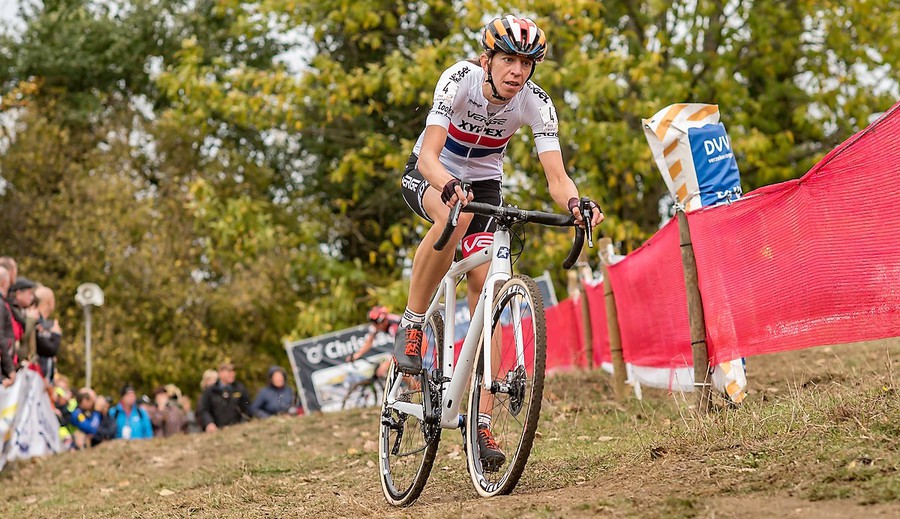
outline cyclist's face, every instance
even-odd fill
[[[483,55],[482,62],[485,66],[489,64],[493,80],[496,88],[501,96],[509,98],[521,91],[530,75],[535,63],[532,60],[518,56],[500,52],[496,52],[493,57],[488,60],[486,55]]]

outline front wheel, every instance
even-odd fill
[[[515,487],[523,472],[529,456],[538,424],[543,390],[546,355],[546,326],[542,296],[536,283],[528,276],[514,276],[499,288],[495,296],[490,316],[491,320],[491,373],[487,375],[489,389],[484,389],[484,340],[480,341],[470,388],[467,417],[466,448],[470,476],[478,493],[486,497],[510,493]],[[487,445],[480,429],[480,423],[490,422],[489,429],[497,445]],[[502,455],[496,453],[498,448]]]
[[[443,317],[436,311],[429,319],[424,329],[423,350],[427,353],[423,363],[426,374],[413,376],[401,374],[395,362],[391,363],[385,384],[379,430],[379,470],[383,493],[389,504],[396,506],[408,506],[416,500],[425,486],[434,462],[440,440],[441,429],[439,419],[433,422],[427,422],[397,408],[415,409],[424,415],[425,400],[430,399],[440,413],[439,392],[430,383],[431,373],[440,366],[444,326]],[[396,385],[400,391],[391,392]],[[394,393],[397,401],[391,404]]]

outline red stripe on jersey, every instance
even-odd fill
[[[501,139],[488,137],[481,135],[464,132],[451,123],[449,130],[449,134],[458,141],[474,144],[482,145],[488,147],[494,147],[498,148],[506,145],[512,136]]]

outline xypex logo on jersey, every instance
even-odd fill
[[[740,175],[731,146],[731,142],[724,127],[719,121],[718,105],[679,103],[664,108],[649,119],[643,119],[645,135],[651,148],[654,158],[672,197],[689,211],[705,206],[734,201],[741,197]]]
[[[464,237],[461,243],[463,258],[466,258],[480,251],[490,247],[493,243],[493,234],[489,232],[483,232],[481,233],[475,233]]]

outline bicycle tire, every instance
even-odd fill
[[[398,376],[403,376],[396,368],[396,363],[392,363],[384,385],[381,419],[379,427],[379,475],[384,495],[388,503],[395,506],[409,506],[419,497],[430,475],[440,442],[441,428],[440,423],[426,424],[411,416],[386,407],[390,390]],[[440,313],[435,312],[424,327],[425,337],[423,344],[427,348],[433,342],[433,364],[425,371],[426,375],[407,376],[408,388],[404,394],[412,401],[420,403],[424,408],[424,398],[430,398],[440,413],[440,395],[430,388],[428,379],[433,371],[440,366],[443,347],[444,322]],[[406,456],[415,459],[405,460]]]
[[[371,379],[356,382],[350,388],[342,401],[341,408],[343,410],[354,408],[369,407],[372,405],[368,402],[380,402],[380,394],[376,386],[376,382]],[[352,404],[349,408],[347,406],[348,402]]]
[[[468,397],[466,444],[467,465],[473,485],[481,496],[488,497],[510,493],[517,485],[523,473],[530,454],[539,421],[546,363],[546,325],[542,295],[537,285],[529,276],[516,275],[503,284],[496,292],[491,313],[492,344],[496,344],[497,352],[492,358],[492,391],[482,391],[484,343],[479,344]],[[482,463],[478,441],[478,421],[481,410],[490,410],[492,435],[508,458],[495,467]],[[516,352],[515,343],[520,334],[524,354],[519,358]],[[518,307],[518,317],[512,313]]]

